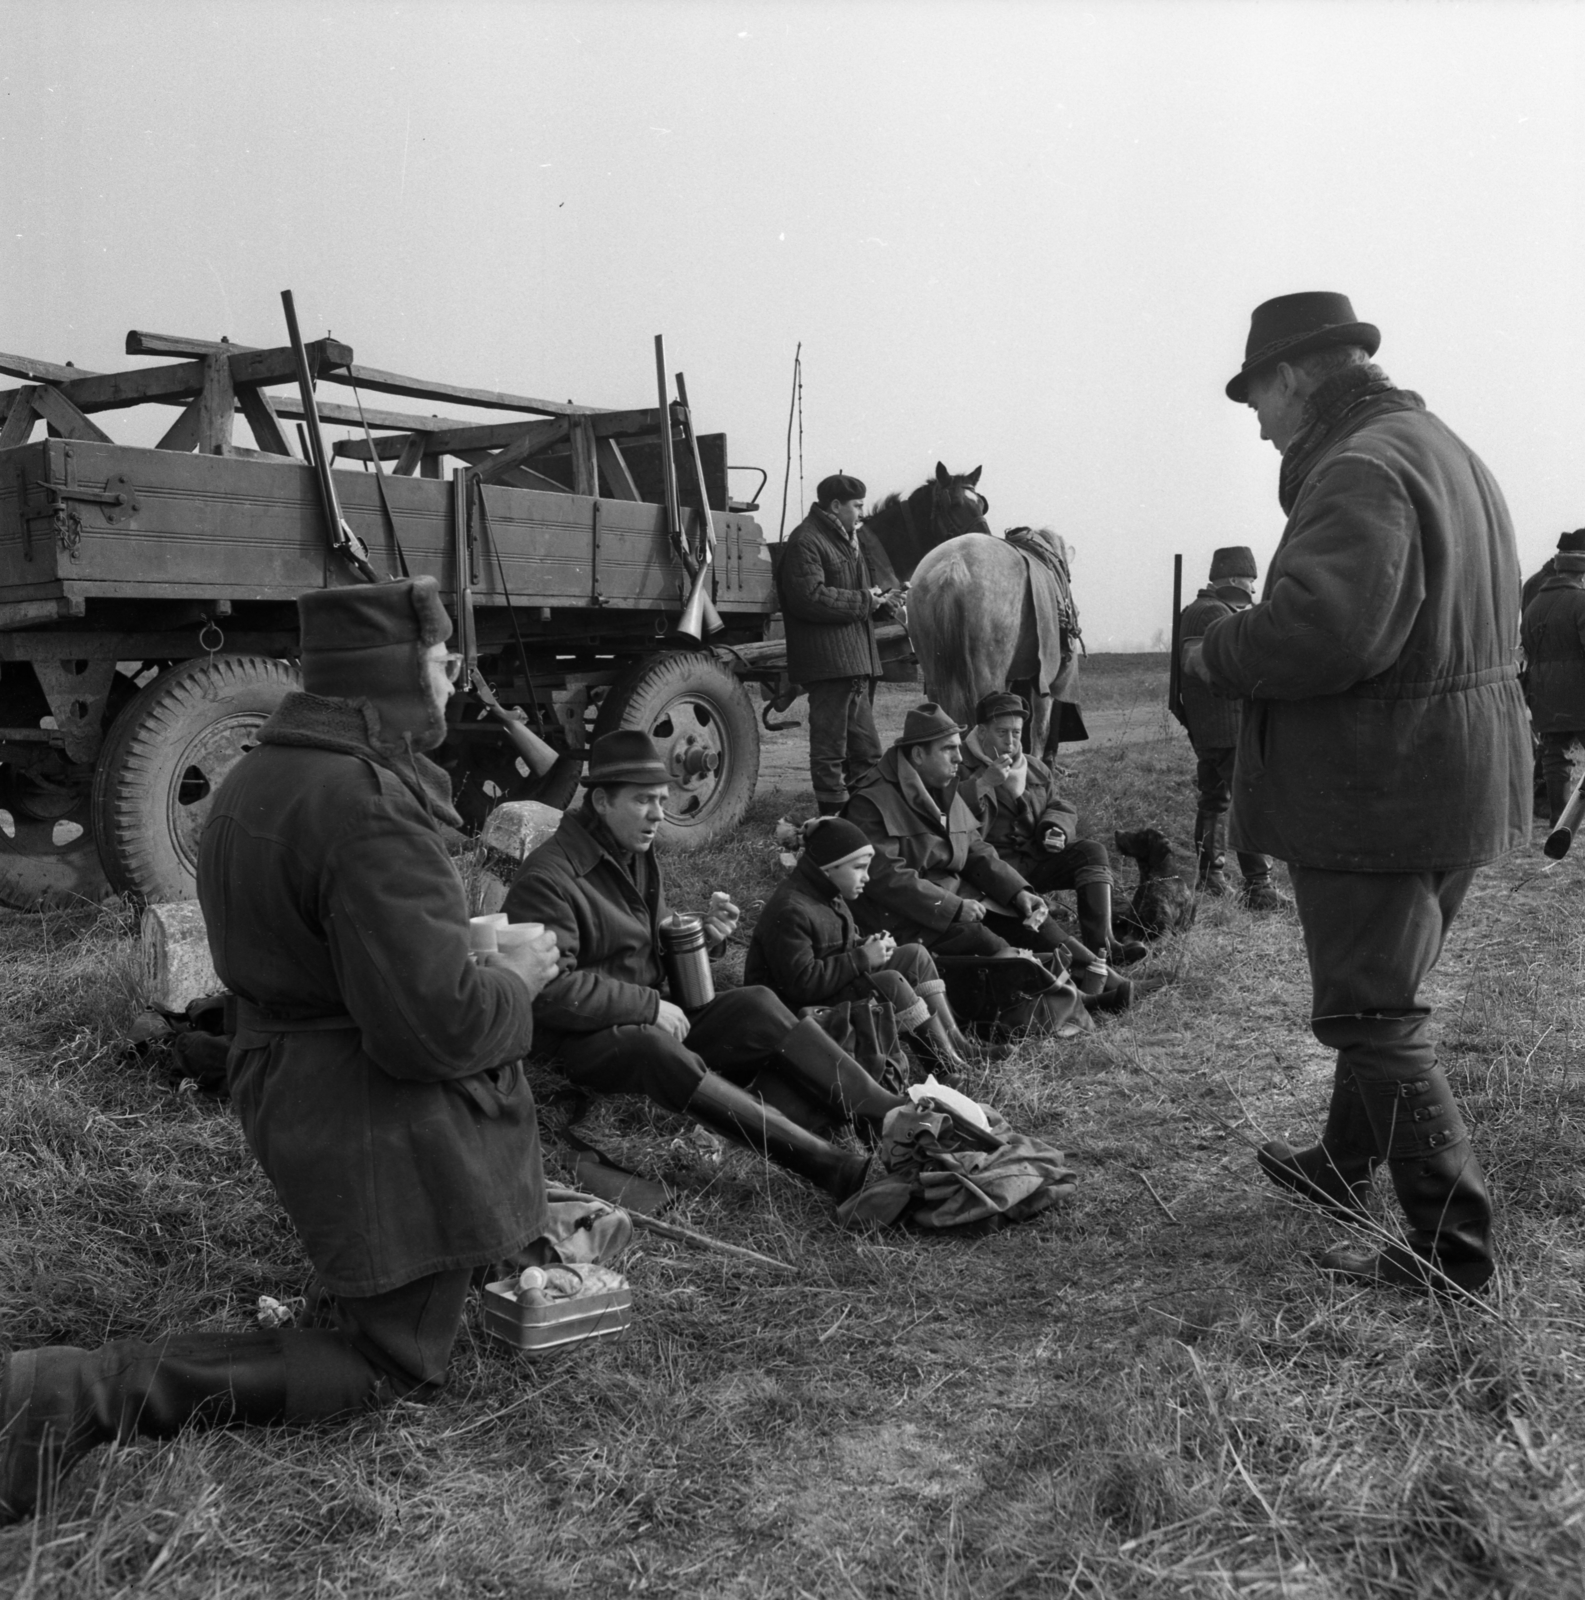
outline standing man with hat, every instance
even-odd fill
[[[809,699],[810,778],[819,815],[837,814],[845,803],[853,782],[880,759],[881,749],[873,718],[873,696],[881,666],[874,628],[875,616],[889,616],[896,599],[874,586],[857,534],[867,490],[861,479],[839,472],[820,481],[810,513],[788,538],[778,567],[777,587],[785,624],[789,678],[804,687]]]
[[[1263,1146],[1259,1162],[1273,1181],[1346,1218],[1360,1214],[1373,1168],[1385,1160],[1408,1225],[1405,1244],[1328,1250],[1321,1265],[1354,1279],[1415,1289],[1479,1289],[1493,1274],[1490,1201],[1465,1126],[1435,1052],[1421,990],[1477,868],[1528,839],[1530,744],[1515,664],[1520,585],[1516,546],[1501,492],[1483,463],[1412,393],[1397,389],[1371,360],[1381,338],[1340,293],[1301,293],[1266,302],[1254,311],[1244,364],[1225,392],[1257,414],[1261,433],[1282,455],[1278,497],[1288,520],[1257,605],[1209,623],[1203,642],[1186,650],[1185,671],[1245,704],[1233,784],[1233,845],[1287,861],[1313,979],[1312,1031],[1338,1052],[1329,1112],[1320,1141],[1299,1151],[1278,1140]]]
[[[557,969],[549,936],[475,964],[469,954],[466,897],[442,829],[459,825],[445,773],[424,755],[445,739],[445,707],[460,659],[444,648],[452,625],[428,576],[386,584],[319,590],[298,599],[304,692],[288,694],[217,790],[201,842],[197,884],[217,973],[235,998],[237,1023],[228,1064],[232,1104],[331,1301],[335,1326],[119,1339],[92,1351],[64,1346],[11,1353],[0,1371],[0,1523],[24,1516],[72,1463],[99,1442],[174,1435],[186,1422],[278,1424],[330,1417],[402,1398],[428,1400],[441,1390],[474,1269],[523,1252],[545,1232],[545,1198],[534,1104],[519,1061],[532,1044],[532,1000]]]
[[[850,1121],[872,1134],[904,1099],[885,1091],[811,1019],[800,1020],[767,988],[750,985],[726,991],[690,1014],[666,996],[659,926],[669,914],[661,866],[652,849],[669,795],[670,773],[654,744],[641,730],[606,733],[591,745],[582,808],[565,814],[554,836],[529,854],[503,906],[511,920],[542,923],[557,936],[563,969],[536,1002],[537,1047],[570,1082],[591,1092],[641,1094],[763,1154],[841,1201],[862,1186],[868,1161],[830,1145],[809,1128]],[[718,891],[703,918],[708,949],[718,954],[737,927],[739,908]]]
[[[1241,711],[1239,702],[1212,690],[1197,677],[1186,677],[1182,686],[1183,711],[1196,759],[1197,810],[1194,835],[1198,861],[1198,888],[1215,898],[1227,894],[1223,829],[1230,802]],[[1181,638],[1185,647],[1201,640],[1211,622],[1252,605],[1258,569],[1250,547],[1222,547],[1213,552],[1208,583],[1182,613]],[[1291,904],[1272,883],[1272,860],[1256,852],[1240,851],[1237,856],[1244,883],[1239,899],[1253,911],[1276,911]]]
[[[1540,739],[1542,767],[1550,825],[1556,825],[1574,783],[1573,749],[1585,740],[1585,528],[1560,535],[1552,573],[1540,584],[1524,609],[1521,636],[1526,664],[1526,690],[1534,732]]]

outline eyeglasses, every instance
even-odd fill
[[[444,658],[444,669],[448,681],[453,684],[458,683],[465,659],[463,654],[456,652],[447,652]]]

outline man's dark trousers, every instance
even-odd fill
[[[874,679],[860,676],[824,679],[805,685],[809,701],[809,739],[811,780],[816,803],[834,809],[846,803],[851,785],[881,759],[882,749],[873,720]]]
[[[1195,747],[1198,800],[1196,823],[1196,843],[1202,879],[1206,870],[1205,856],[1218,857],[1222,854],[1223,820],[1230,806],[1236,751],[1236,747]],[[1269,858],[1258,853],[1238,851],[1237,858],[1241,874],[1246,879],[1269,877],[1272,863]]]
[[[1338,1051],[1334,1095],[1360,1095],[1376,1148],[1333,1153],[1340,1168],[1375,1157],[1388,1161],[1396,1190],[1411,1224],[1409,1244],[1448,1260],[1489,1260],[1489,1205],[1464,1123],[1430,1041],[1429,1008],[1420,1002],[1419,989],[1440,955],[1447,932],[1474,877],[1474,869],[1412,873],[1354,873],[1289,866],[1312,977],[1312,1030],[1320,1042]],[[1413,1199],[1420,1167],[1428,1163],[1458,1172],[1454,1191],[1434,1184],[1446,1210],[1458,1205],[1459,1215],[1419,1215]]]

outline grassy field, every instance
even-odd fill
[[[1330,1062],[1305,1029],[1307,989],[1297,923],[1214,903],[1150,964],[1160,983],[1133,1012],[1072,1046],[1027,1046],[971,1085],[981,1097],[1067,1151],[1082,1180],[1073,1202],[1025,1227],[967,1237],[838,1233],[815,1194],[738,1152],[710,1166],[672,1120],[622,1100],[600,1110],[601,1140],[676,1183],[679,1219],[794,1263],[791,1280],[642,1236],[628,1258],[636,1321],[624,1339],[535,1368],[490,1345],[471,1321],[442,1401],[315,1430],[199,1434],[98,1454],[76,1472],[55,1518],[0,1532],[0,1592],[20,1596],[561,1596],[1291,1597],[1585,1596],[1585,1291],[1582,1287],[1581,864],[1542,873],[1538,846],[1482,873],[1432,985],[1443,1053],[1498,1199],[1503,1265],[1488,1303],[1457,1307],[1333,1287],[1310,1262],[1339,1232],[1258,1179],[1251,1144],[1319,1126]],[[257,1295],[296,1293],[307,1264],[224,1105],[171,1085],[159,1058],[128,1055],[123,1031],[136,1006],[130,939],[114,915],[0,916],[0,1343],[93,1342],[170,1326],[246,1327]],[[1179,734],[1063,752],[1088,835],[1154,820],[1184,838],[1193,812],[1188,746]],[[729,844],[671,864],[679,902],[726,884],[752,905],[775,884],[774,819],[808,809],[808,791],[764,791]],[[1085,705],[1153,727],[1162,694],[1162,657],[1089,662]]]

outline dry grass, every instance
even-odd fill
[[[467,1330],[445,1399],[336,1428],[204,1434],[98,1454],[77,1471],[57,1519],[0,1532],[0,1592],[30,1596],[483,1595],[1212,1597],[1575,1596],[1585,1590],[1585,1398],[1581,1266],[1580,865],[1541,875],[1537,850],[1483,873],[1433,983],[1443,1050],[1498,1197],[1503,1265],[1489,1304],[1451,1307],[1331,1287],[1308,1260],[1336,1231],[1256,1181],[1250,1142],[1317,1126],[1330,1066],[1303,1026],[1307,991],[1296,923],[1214,904],[1155,965],[1176,979],[1078,1047],[1024,1049],[977,1085],[984,1097],[1068,1150],[1084,1179],[1074,1203],[1025,1227],[968,1238],[837,1234],[814,1194],[736,1152],[715,1168],[670,1143],[682,1125],[624,1101],[601,1110],[603,1133],[681,1188],[684,1220],[796,1263],[793,1283],[643,1237],[627,1262],[639,1315],[625,1339],[540,1367],[523,1366]],[[306,1264],[224,1107],[170,1087],[157,1059],[126,1059],[119,1034],[131,1012],[126,930],[107,917],[0,920],[0,1339],[86,1342],[173,1325],[243,1326],[254,1295],[294,1291]],[[1091,750],[1070,762],[1088,833],[1164,819],[1181,838],[1191,811],[1188,750],[1181,739]],[[718,851],[672,864],[680,900],[727,882],[753,902],[775,882],[769,824],[809,799],[791,790],[761,795],[744,830]],[[1110,710],[1151,715],[1160,691],[1146,664],[1134,686],[1113,684]],[[1087,696],[1101,704],[1105,657],[1088,665]]]

